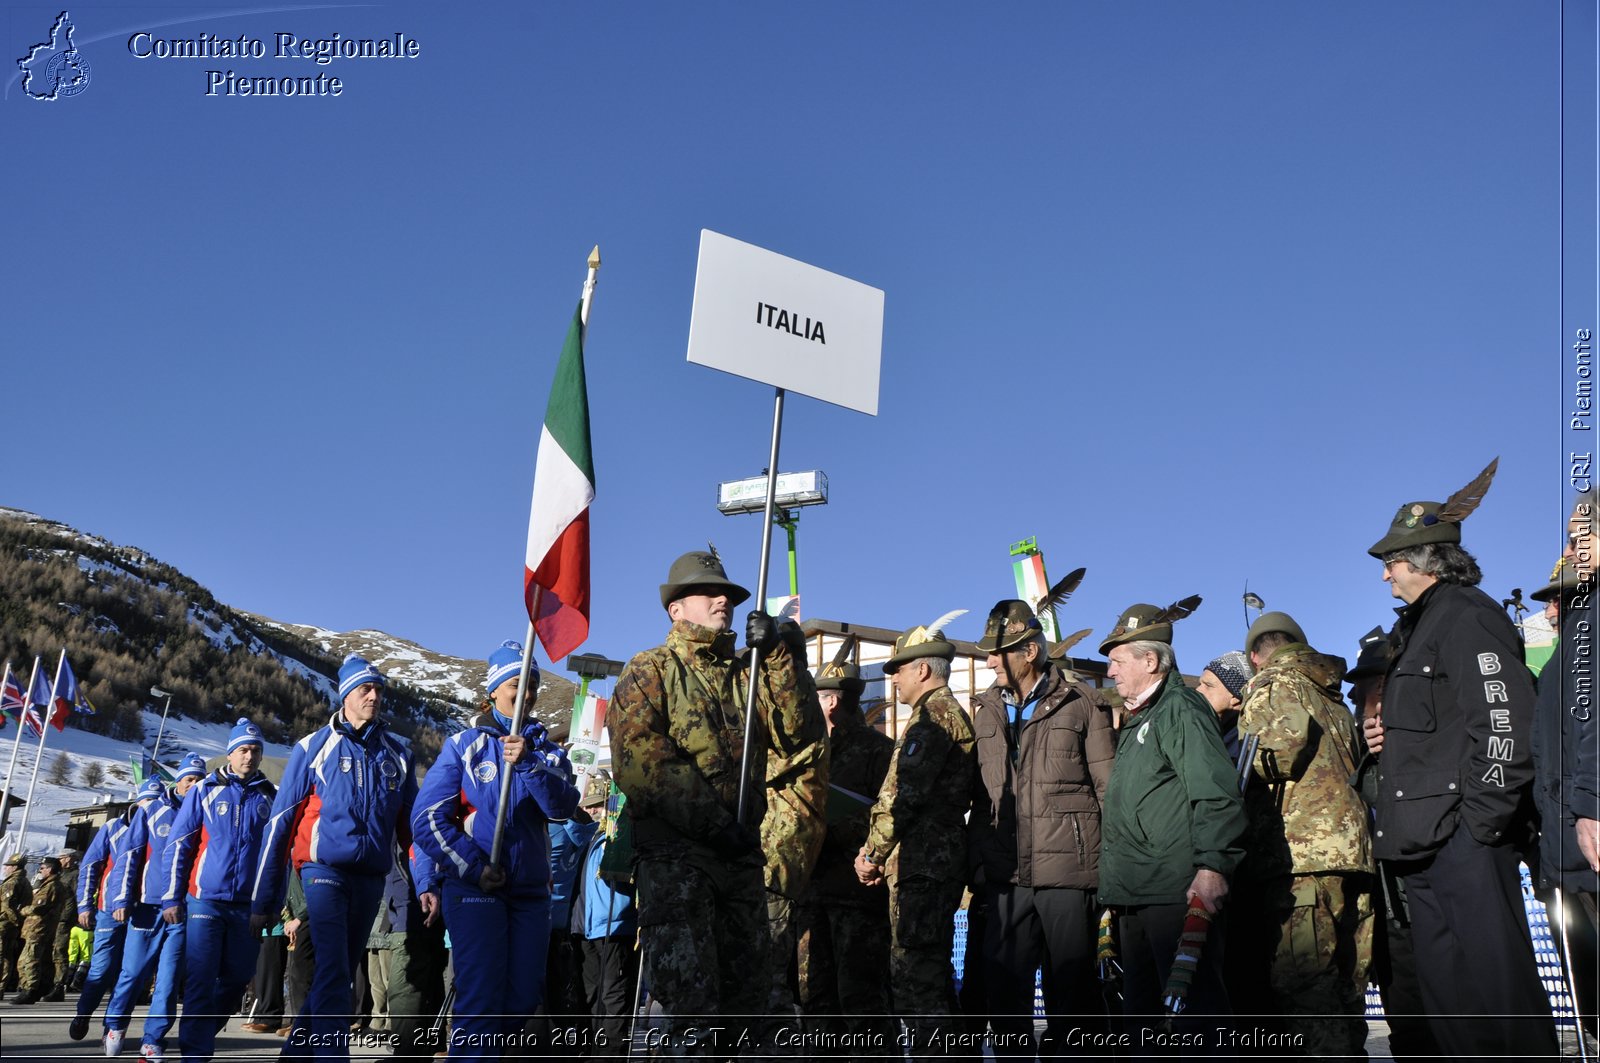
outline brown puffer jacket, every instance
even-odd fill
[[[1044,687],[1030,718],[1015,735],[998,684],[972,699],[978,764],[969,829],[969,866],[973,886],[1013,883],[1025,886],[1095,889],[1098,881],[1101,805],[1112,769],[1116,741],[1109,710],[1090,687],[1052,663],[1040,682]]]

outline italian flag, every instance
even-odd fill
[[[551,661],[562,659],[585,641],[589,630],[590,592],[589,508],[594,496],[594,478],[582,343],[584,326],[580,301],[562,349],[541,432],[531,505],[525,568],[525,601],[537,636]]]

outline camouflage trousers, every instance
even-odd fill
[[[955,1012],[952,962],[955,914],[960,905],[964,885],[958,880],[919,876],[889,878],[891,940],[890,963],[893,1009],[904,1021],[911,1039],[910,1052],[912,1060],[946,1055],[939,1040],[960,1034],[951,1018]]]
[[[798,998],[808,1030],[835,1036],[850,1034],[850,1043],[895,1045],[890,1012],[889,975],[890,927],[886,910],[843,906],[814,898],[798,904],[795,919]]]
[[[73,911],[71,915],[63,914],[57,921],[52,950],[53,975],[56,983],[64,985],[67,980],[69,946],[71,927],[75,925],[76,907],[70,904],[65,906]]]
[[[1303,1054],[1314,1057],[1362,1056],[1366,1037],[1365,994],[1372,954],[1373,929],[1372,876],[1359,873],[1327,873],[1279,878],[1268,887],[1278,930],[1270,976],[1271,988],[1278,1011],[1283,1015],[1288,1032],[1304,1035]]]
[[[22,953],[18,965],[18,985],[23,992],[34,991],[44,995],[55,983],[55,974],[52,954],[55,928],[54,922],[46,923],[36,917],[30,917],[24,921],[22,931]]]
[[[21,923],[0,923],[0,988],[8,992],[17,987],[17,965],[22,950]]]
[[[674,857],[640,856],[636,866],[638,919],[647,987],[667,1017],[663,1055],[732,1055],[760,1039],[743,1020],[764,1013],[771,986],[769,933],[762,867],[716,864]],[[708,1040],[707,1027],[723,1026],[715,1046]]]

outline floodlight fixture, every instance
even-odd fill
[[[597,680],[620,675],[624,668],[625,662],[609,659],[597,654],[571,654],[566,659],[566,668],[587,680]]]

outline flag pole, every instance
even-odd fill
[[[24,705],[16,721],[18,732],[14,740],[12,753],[6,775],[4,792],[0,794],[0,824],[5,824],[10,801],[10,794],[25,721],[28,711],[27,699],[31,694],[41,662],[40,658],[36,655],[28,686],[24,694]],[[11,673],[11,666],[9,660],[6,665],[7,678]],[[19,834],[17,851],[21,851]]]
[[[41,722],[39,743],[34,768],[18,834],[19,844],[23,844],[30,815],[46,737],[51,724],[50,717],[42,717]],[[65,661],[65,651],[64,646],[61,651],[55,675],[51,688],[51,705],[44,707],[50,709],[53,715],[55,698]]]
[[[529,679],[536,634],[534,621],[542,603],[543,587],[535,584],[529,608],[529,619],[524,644],[524,652],[510,734],[519,735],[525,718]],[[505,826],[507,821],[511,780],[510,770],[501,770],[499,798],[489,861],[490,868],[498,868],[503,850]],[[587,324],[601,262],[598,244],[592,250],[587,261],[588,270],[581,294],[580,323],[580,351],[586,339]]]
[[[776,483],[785,390],[776,388],[762,535],[756,604],[758,610],[765,612],[772,529],[775,510]],[[751,647],[751,653],[744,721],[745,729],[737,807],[736,822],[744,824],[748,790],[751,784],[750,771],[757,702],[758,677],[761,655],[759,648]],[[765,785],[765,779],[757,781],[757,785]]]

